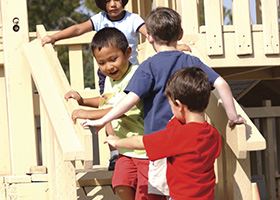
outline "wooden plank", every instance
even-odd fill
[[[93,37],[95,33],[96,32],[92,31],[87,33],[82,34],[82,35],[67,39],[63,39],[56,42],[55,42],[54,46],[60,46],[73,45],[90,44]],[[30,32],[29,35],[29,37],[33,39],[37,38],[37,33],[35,32]],[[47,35],[51,35],[56,33],[60,31],[47,31]],[[39,27],[44,25],[36,25],[39,26]]]
[[[37,39],[24,46],[24,52],[28,60],[32,75],[37,88],[40,94],[44,104],[47,108],[47,112],[49,117],[56,132],[56,136],[60,145],[63,150],[64,158],[66,160],[72,160],[81,159],[83,156],[83,149],[75,132],[72,121],[64,105],[63,101],[63,97],[59,94],[58,87],[55,83],[52,77],[52,73],[46,56],[41,45],[41,42]],[[36,56],[34,56],[34,52],[36,52]],[[42,66],[39,69],[38,66]],[[53,90],[49,90],[50,87]]]
[[[204,0],[205,17],[206,31],[207,48],[207,52],[209,56],[214,55],[223,55],[223,44],[222,25],[223,21],[222,17],[221,8],[222,4],[221,4],[220,0],[211,1],[207,0]]]
[[[177,0],[177,9],[180,14],[182,18],[182,27],[184,31],[184,34],[196,34],[199,32],[199,28],[198,7],[198,1],[196,0],[189,0],[187,1]]]
[[[170,0],[154,0],[153,2],[153,6],[154,8],[159,7],[169,7],[171,2]]]
[[[44,46],[44,50],[48,58],[51,67],[51,72],[54,79],[56,85],[59,86],[59,92],[61,96],[62,97],[63,97],[65,93],[71,90],[71,88],[65,74],[54,50],[52,46],[53,45],[48,44]],[[74,127],[80,139],[83,143],[83,146],[85,150],[84,155],[85,162],[87,163],[87,166],[89,166],[93,159],[92,145],[92,135],[88,129],[84,129],[80,124],[80,120],[78,120]],[[69,116],[71,116],[72,111],[79,108],[79,107],[78,103],[74,100],[70,100],[66,101],[64,100],[63,102],[68,111]],[[46,33],[46,32],[43,26],[36,26],[37,30],[37,34],[39,38],[45,37]],[[98,91],[94,91],[93,94],[97,92]]]
[[[264,50],[265,54],[279,54],[280,49],[279,48],[279,34],[278,15],[278,9],[276,0],[261,0],[262,12],[262,18],[264,42]]]
[[[1,199],[5,200],[6,198],[6,189],[4,181],[4,177],[1,177],[0,175],[0,199]]]
[[[31,181],[34,182],[48,182],[49,178],[48,179],[48,174],[32,174],[31,177]]]
[[[9,141],[8,121],[7,110],[6,93],[4,70],[3,66],[0,66],[0,96],[3,98],[0,98],[0,125],[1,129],[0,134],[0,161],[1,159],[0,166],[0,175],[10,175],[11,173],[11,163]]]
[[[46,183],[24,183],[22,184],[12,184],[7,186],[7,199],[14,199],[27,200],[36,199],[45,200],[49,200],[48,192],[49,194],[48,188],[48,184]]]
[[[267,175],[276,173],[276,154],[275,156],[276,148],[276,123],[275,118],[265,118],[267,119],[263,119],[262,124],[264,137],[266,138],[267,142],[267,148],[265,152],[264,151],[265,169],[265,174]],[[269,195],[269,199],[276,199],[276,184],[274,175],[272,176],[266,176],[265,179]],[[265,100],[267,101],[263,101],[263,105],[267,107],[271,106],[271,101],[269,100]]]
[[[252,54],[253,51],[252,46],[251,28],[250,13],[249,0],[233,0],[232,5],[233,9],[232,10],[233,24],[235,28],[235,41],[236,39],[235,46],[236,54],[239,55],[245,55]],[[241,13],[243,14],[241,16],[240,12]]]
[[[7,0],[2,0],[1,3],[3,26],[3,42],[5,66],[5,76],[8,113],[9,132],[10,142],[11,164],[12,174],[22,174],[28,171],[29,167],[37,164],[34,117],[33,114],[32,88],[30,72],[26,69],[26,62],[22,54],[21,49],[22,44],[27,43],[29,38],[28,35],[27,9],[25,1]],[[19,28],[17,31],[12,30],[17,20]],[[28,145],[27,145],[22,141],[28,141]]]
[[[101,200],[120,200],[120,198],[114,194],[114,193],[111,186],[96,186],[94,187],[84,187],[84,190],[88,198],[92,199],[92,200],[96,199]]]
[[[271,56],[267,56],[264,54],[263,43],[263,35],[262,30],[259,30],[259,24],[252,27],[257,27],[258,29],[253,30],[252,34],[254,54],[240,56],[236,53],[235,33],[231,31],[223,31],[224,37],[224,56],[208,57],[206,49],[206,34],[203,33],[199,35],[184,35],[184,41],[190,45],[191,42],[192,54],[199,57],[203,61],[213,68],[221,68],[225,67],[229,68],[234,67],[250,67],[279,66],[280,61],[280,57],[275,55]],[[226,29],[232,29],[232,26],[226,26],[230,28],[223,28]]]
[[[76,176],[77,184],[78,187],[91,186],[95,186],[100,185],[98,186],[107,185],[111,185],[113,171],[108,171],[108,169],[103,167],[100,167],[102,168],[89,170],[78,172]]]
[[[22,175],[20,176],[5,176],[4,178],[4,182],[8,184],[19,183],[31,183],[31,176],[27,175]]]
[[[69,64],[70,76],[71,88],[77,91],[82,91],[84,88],[84,80],[83,61],[82,46],[80,45],[73,45],[69,46]]]
[[[278,106],[272,106],[270,107],[252,107],[244,108],[245,111],[250,118],[267,118],[280,117],[280,107]]]

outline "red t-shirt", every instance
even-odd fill
[[[144,145],[149,159],[153,161],[162,158],[167,157],[167,181],[169,188],[171,198],[175,200],[213,200],[214,198],[215,177],[214,168],[214,161],[219,156],[221,148],[221,137],[216,129],[206,122],[204,123],[199,123],[193,122],[186,124],[182,124],[174,117],[168,124],[165,129],[152,134],[146,135],[143,138]]]

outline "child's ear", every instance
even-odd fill
[[[181,110],[182,110],[184,106],[180,101],[176,99],[174,102],[174,105],[180,109]]]
[[[154,42],[154,38],[149,34],[147,34],[147,41],[148,39],[149,43],[153,43]]]
[[[130,47],[128,47],[126,51],[126,55],[129,59],[130,57],[132,52],[132,48]]]
[[[181,29],[180,34],[178,40],[178,41],[182,39],[184,32],[182,28]]]

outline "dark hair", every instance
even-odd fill
[[[96,6],[102,10],[106,12],[107,12],[106,9],[106,0],[95,0]],[[122,0],[122,5],[124,9],[125,6],[128,2],[128,0]]]
[[[203,112],[206,108],[208,104],[211,90],[211,86],[209,82],[208,77],[204,71],[199,68],[193,67],[189,67],[180,70],[173,74],[169,80],[166,87],[165,92],[166,96],[170,98],[176,104],[175,100],[179,100],[182,104],[186,105],[191,112]]]
[[[120,49],[124,54],[129,46],[126,36],[119,30],[115,28],[111,27],[105,27],[97,32],[94,36],[91,43],[91,48],[93,52],[96,49],[100,50],[104,47],[108,47],[111,46],[115,47],[119,49]]]
[[[147,18],[145,22],[147,29],[148,34],[150,34],[154,39],[157,43],[162,44],[168,45],[172,42],[174,42],[180,40],[183,34],[183,30],[181,26],[181,16],[175,11],[169,8],[163,7],[158,7],[151,12]]]

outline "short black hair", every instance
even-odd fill
[[[115,47],[119,49],[124,53],[128,50],[127,49],[129,46],[126,36],[119,30],[115,28],[111,27],[105,27],[97,32],[94,36],[91,43],[91,48],[93,52],[95,49],[99,49],[100,50],[104,47],[114,46]]]
[[[107,12],[106,9],[106,0],[95,0],[96,6],[100,9],[106,12]],[[122,0],[123,9],[125,7],[128,2],[128,0]]]
[[[183,30],[181,26],[181,16],[174,10],[170,8],[164,7],[157,7],[156,9],[152,10],[152,11],[148,16],[145,22],[147,29],[148,34],[151,35],[156,42],[163,45],[168,45],[172,42],[174,42],[180,40],[183,34]]]
[[[165,92],[166,96],[172,100],[176,104],[175,100],[179,100],[182,104],[186,105],[191,112],[203,112],[207,107],[209,100],[211,89],[211,85],[209,82],[207,74],[199,68],[195,67],[187,67],[176,72],[171,76],[166,86]]]

